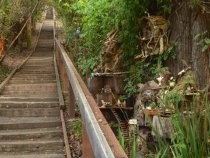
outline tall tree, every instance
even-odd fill
[[[174,0],[173,13],[171,17],[171,33],[169,38],[171,42],[175,43],[175,51],[177,55],[177,59],[170,59],[170,63],[174,63],[169,65],[171,71],[175,74],[183,69],[186,65],[191,66],[194,73],[198,88],[201,89],[205,88],[209,82],[208,80],[209,76],[209,50],[204,48],[207,44],[204,39],[208,39],[210,30],[208,24],[210,27],[210,21],[208,21],[207,7],[203,5],[204,3],[200,1],[196,1],[182,0]]]

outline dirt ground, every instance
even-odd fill
[[[80,117],[77,117],[73,119],[70,119],[68,114],[69,113],[65,112],[65,119],[67,130],[67,132],[69,140],[70,149],[72,158],[81,158],[82,156],[82,131],[81,133],[82,129],[82,121]]]

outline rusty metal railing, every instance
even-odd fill
[[[71,61],[63,47],[56,38],[55,41],[55,55],[58,65],[57,64],[60,75],[60,78],[63,83],[63,87],[64,91],[68,91],[69,97],[69,105],[66,106],[71,117],[74,117],[75,112],[74,111],[75,107],[74,100],[79,107],[83,123],[83,130],[84,128],[83,135],[83,157],[88,158],[94,157],[99,158],[127,158],[127,156],[120,145],[117,139],[103,115],[100,110],[91,94]]]

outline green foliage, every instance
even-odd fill
[[[173,153],[173,157],[190,158],[203,158],[208,156],[208,142],[207,144],[208,136],[207,128],[208,124],[207,119],[208,114],[205,111],[205,115],[200,113],[196,114],[195,112],[197,112],[195,108],[193,114],[187,114],[187,116],[183,116],[182,114],[178,114],[174,116],[173,121],[174,126],[175,130],[175,133],[172,140],[173,144],[171,147],[171,152]]]
[[[124,81],[125,82],[125,86],[124,89],[128,98],[131,97],[136,94],[138,89],[137,85],[140,81],[143,82],[145,81],[143,73],[144,73],[144,64],[141,63],[143,62],[139,62],[134,64],[130,67],[129,73],[130,72]]]
[[[22,12],[21,12],[20,8],[21,4],[20,2],[22,1],[18,0],[16,1],[12,1],[6,0],[7,1],[2,0],[0,2],[0,37],[3,38],[7,35],[11,28],[14,22],[15,24],[16,20],[16,17],[18,20],[22,20],[19,18],[22,16],[20,16]]]
[[[136,138],[135,134],[133,135],[132,146],[132,158],[136,158],[137,149],[137,145]]]
[[[6,67],[0,65],[0,83],[5,79],[10,72],[10,69]]]
[[[120,127],[118,127],[118,139],[120,144],[125,151],[125,139],[122,132]]]
[[[79,119],[72,121],[70,127],[70,132],[75,135],[78,139],[81,139],[82,137],[82,121]]]
[[[161,15],[165,15],[165,16],[170,14],[172,9],[172,0],[157,0],[157,7],[159,11],[159,12]]]
[[[124,88],[127,98],[129,98],[136,94],[138,89],[137,88],[136,84],[129,80],[129,78],[128,78],[125,80],[126,84]],[[127,80],[129,81],[126,81]]]
[[[196,35],[195,35],[194,39],[197,43],[197,45],[201,45],[202,47],[202,52],[206,52],[208,49],[210,44],[210,40],[208,31],[203,31],[205,32],[199,33]]]
[[[28,17],[32,10],[39,0],[32,0],[28,1],[24,0],[0,0],[0,38],[7,38],[8,35],[11,35],[11,31],[15,24],[20,23],[20,24],[25,21],[27,16]],[[44,7],[43,3],[45,2],[43,0],[41,3],[40,1],[40,6],[36,7],[39,8],[39,9]]]
[[[201,0],[191,0],[191,3],[193,7],[197,7],[200,6],[201,2]]]
[[[177,106],[178,106],[178,105],[182,100],[183,102],[183,95],[178,92],[168,92],[164,98],[165,105],[172,105],[170,104]]]
[[[87,57],[89,58],[85,57],[80,57],[77,62],[78,67],[81,71],[83,75],[90,74],[94,68],[94,67],[98,65],[99,59],[99,57],[95,56],[97,57]]]
[[[41,0],[43,1],[39,1],[39,3],[32,17],[34,22],[41,21],[42,19],[43,12],[45,11],[45,8],[48,4],[49,6],[48,1],[49,0]],[[34,7],[37,2],[37,0],[34,0],[33,5]]]
[[[154,0],[150,1],[146,0],[91,0],[74,0],[70,1],[66,0],[52,0],[53,3],[62,19],[65,26],[67,43],[72,46],[73,43],[78,43],[72,47],[80,47],[81,49],[73,49],[77,51],[74,54],[74,55],[79,68],[84,75],[92,72],[94,68],[98,65],[100,53],[101,50],[109,32],[113,29],[117,30],[118,33],[122,42],[123,56],[123,62],[124,70],[131,72],[125,81],[127,84],[125,87],[126,93],[130,96],[134,95],[137,91],[136,86],[137,83],[146,81],[146,80],[158,75],[161,72],[165,70],[162,62],[166,60],[168,53],[164,53],[161,57],[157,57],[140,62],[134,60],[135,56],[141,52],[139,45],[139,40],[137,37],[139,34],[141,26],[140,27],[139,19],[146,15],[146,11],[150,12],[151,7],[155,4],[156,12],[160,12],[161,15],[169,13],[171,8],[171,0]],[[76,37],[78,32],[80,38]],[[171,47],[168,52],[172,51]]]
[[[174,133],[172,135],[171,142],[170,144],[162,139],[157,139],[159,144],[158,151],[156,155],[157,158],[166,158],[170,157],[175,158],[207,158],[209,155],[208,146],[209,128],[208,130],[209,122],[209,118],[210,108],[209,103],[206,96],[200,101],[202,102],[198,105],[195,99],[191,108],[192,110],[187,112],[185,114],[178,110],[172,115],[171,120],[174,129]],[[158,134],[156,137],[159,138]],[[198,111],[198,107],[199,105],[199,109]]]
[[[204,52],[208,50],[210,43],[210,38],[204,38],[204,45],[202,49],[202,52]]]
[[[70,2],[63,0],[53,0],[54,3],[57,9],[63,20],[67,30],[71,30],[71,32],[68,36],[68,42],[73,42],[78,39],[75,39],[75,33],[78,28],[80,28],[80,37],[82,37],[82,42],[79,44],[84,48],[83,51],[77,52],[77,53],[82,55],[78,57],[78,60],[85,62],[83,65],[87,62],[85,60],[81,60],[80,57],[85,56],[90,56],[99,57],[99,53],[106,39],[107,34],[113,29],[117,29],[123,41],[124,55],[125,58],[133,59],[133,58],[138,51],[136,48],[139,40],[135,37],[138,33],[138,17],[144,13],[145,9],[144,4],[149,3],[145,0],[144,0],[142,5],[139,0],[130,1],[128,0],[99,0],[101,1],[93,0],[88,1],[84,0],[80,0],[78,1],[74,0]],[[81,67],[90,70],[94,69],[92,67],[86,68]],[[130,62],[131,65],[130,60],[125,60]],[[130,65],[127,62],[126,65]]]
[[[167,69],[167,67],[164,67],[164,62],[170,57],[175,58],[175,54],[176,56],[174,49],[175,44],[171,44],[167,51],[160,55],[156,56],[152,56],[152,58],[149,57],[149,58],[143,61],[140,61],[136,62],[129,66],[129,73],[125,80],[125,84],[126,83],[124,88],[128,98],[136,94],[137,92],[137,86],[135,86],[139,83],[143,83],[149,80],[153,80],[153,79],[158,77],[160,73],[165,72]]]

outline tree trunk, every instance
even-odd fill
[[[208,86],[209,72],[209,59],[208,50],[206,51],[202,51],[203,48],[205,44],[204,43],[200,44],[197,43],[203,39],[195,40],[196,39],[192,40],[192,67],[195,77],[198,89],[203,89]],[[192,26],[192,36],[195,37],[196,35],[204,33],[206,30],[207,32],[207,17],[203,14],[198,13],[194,12],[192,16],[192,22],[193,22],[191,26]],[[201,38],[205,38],[205,36],[201,36]],[[194,19],[196,20],[193,21],[193,18]]]
[[[170,59],[169,64],[170,69],[174,75],[175,75],[184,68],[187,66],[185,65],[184,64],[185,61],[188,65],[191,65],[192,58],[191,49],[192,45],[191,44],[191,38],[192,40],[191,33],[191,27],[190,29],[191,21],[190,17],[191,15],[191,11],[188,6],[188,2],[182,2],[182,5],[177,4],[174,8],[173,14],[170,20],[171,22],[171,33],[169,37],[171,43],[175,44],[175,47],[176,59]]]
[[[188,0],[181,1],[177,3],[173,9],[173,14],[171,18],[171,33],[169,36],[170,42],[175,44],[176,59],[169,59],[168,63],[170,71],[175,75],[180,71],[188,66],[191,66],[194,73],[198,89],[202,89],[206,87],[208,83],[209,73],[209,59],[208,52],[202,52],[202,49],[205,43],[198,44],[199,41],[194,39],[196,35],[203,35],[204,31],[209,31],[207,23],[208,23],[206,14],[201,12],[201,9],[193,8]],[[199,37],[204,38],[204,35]],[[203,39],[198,39],[201,40]]]

